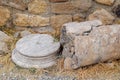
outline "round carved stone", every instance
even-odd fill
[[[60,47],[60,43],[59,42],[55,42],[54,38],[51,36],[47,34],[32,34],[27,36],[26,36],[20,39],[16,44],[16,46],[12,53],[12,58],[13,62],[22,67],[29,68],[33,68],[31,67],[38,68],[45,68],[51,66],[56,63],[56,55],[58,52]]]

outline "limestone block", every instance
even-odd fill
[[[69,13],[70,14],[74,12],[75,8],[71,2],[63,2],[61,3],[57,3],[51,4],[51,12],[54,13],[63,13],[61,14],[65,13]]]
[[[48,5],[46,1],[44,0],[35,0],[31,1],[28,5],[28,11],[34,14],[46,13],[45,12],[47,11],[48,7]]]
[[[103,4],[111,6],[115,1],[116,0],[94,0],[97,2],[101,4]]]
[[[6,8],[2,6],[0,6],[0,26],[1,26],[5,25],[7,20],[10,18],[10,11]]]
[[[33,27],[38,27],[45,26],[49,25],[49,17],[43,17],[38,15],[34,15],[24,14],[17,13],[15,16],[17,17],[13,20],[14,25],[24,27],[30,26]]]
[[[112,24],[115,19],[116,18],[109,13],[109,12],[104,9],[99,9],[93,12],[93,13],[88,16],[88,20],[94,20],[98,19],[101,20],[103,24]]]
[[[65,2],[69,0],[67,0],[48,0],[51,2]]]

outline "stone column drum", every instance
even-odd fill
[[[19,40],[16,44],[16,46],[14,50],[13,49],[12,58],[13,62],[22,67],[27,68],[45,68],[51,66],[56,63],[56,58],[57,58],[56,56],[58,52],[60,47],[60,43],[55,41],[53,37],[47,34],[32,34],[27,36],[26,36]]]
[[[62,54],[65,57],[64,66],[67,69],[75,69],[80,67],[89,65],[97,63],[102,62],[109,60],[118,59],[120,58],[120,25],[106,25],[100,26],[103,24],[100,21],[96,20],[92,21],[88,21],[79,23],[74,22],[65,24],[63,26],[61,37],[61,42],[64,48]]]

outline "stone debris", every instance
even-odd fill
[[[60,43],[55,41],[53,37],[49,35],[45,34],[32,34],[27,36],[26,36],[20,39],[16,44],[16,48],[13,50],[12,57],[13,62],[14,62],[18,65],[22,67],[29,68],[45,68],[51,66],[56,63],[56,55],[58,52],[60,47]]]
[[[94,0],[97,2],[101,4],[110,5],[108,6],[114,5],[112,4],[116,1],[114,0]]]
[[[11,41],[11,39],[8,35],[1,31],[0,32],[0,55],[4,55],[8,53],[9,51],[8,47],[7,42]]]
[[[75,10],[75,9],[74,5],[70,2],[65,2],[63,3],[59,3],[51,4],[51,12],[54,13],[58,14],[63,13],[61,14],[65,13],[65,14],[69,13],[69,14],[74,12]]]
[[[0,42],[6,42],[12,39],[10,38],[12,37],[10,37],[6,34],[4,32],[0,31]]]
[[[65,69],[68,69],[68,66],[66,68],[66,64],[67,65],[71,65],[72,70],[80,67],[89,65],[94,64],[99,62],[103,62],[108,60],[112,60],[120,58],[120,52],[119,48],[120,42],[119,43],[120,38],[120,34],[119,29],[120,31],[120,25],[108,25],[100,26],[103,24],[99,21],[97,21],[99,23],[96,23],[96,21],[86,21],[87,22],[75,23],[77,22],[71,23],[67,23],[63,25],[62,33],[61,35],[61,39],[60,41],[63,46],[63,50],[62,55],[65,57],[64,66]],[[87,33],[87,35],[81,35],[85,33],[86,31]],[[93,28],[91,27],[94,26]],[[74,23],[74,27],[73,25]],[[69,58],[69,62],[68,60]],[[87,24],[84,24],[85,23]]]
[[[108,24],[112,24],[115,19],[115,17],[110,14],[107,10],[103,9],[99,9],[93,12],[93,13],[88,16],[88,20],[97,20],[95,19],[101,20],[103,24],[108,25]]]
[[[0,26],[4,26],[6,23],[6,22],[10,17],[10,11],[8,10],[9,9],[2,6],[0,6]]]
[[[72,1],[74,6],[74,7],[78,8],[81,12],[85,12],[89,10],[92,6],[92,0],[74,0]]]
[[[25,30],[21,32],[20,33],[20,37],[24,37],[29,35],[33,33],[29,32],[31,31]]]
[[[32,28],[33,31],[41,34],[54,34],[55,33],[55,29],[50,26],[45,27],[47,26],[43,27],[38,27],[40,28],[36,27]]]
[[[0,42],[0,56],[3,55],[7,54],[9,51],[7,44],[8,43],[3,42]]]
[[[24,27],[30,26],[33,27],[38,27],[45,26],[49,25],[49,17],[44,17],[37,15],[32,15],[24,14],[16,13],[15,17],[16,15],[16,17],[13,21],[14,25]]]
[[[20,10],[26,10],[27,7],[23,0],[19,1],[21,0],[1,0],[1,4],[7,6]]]
[[[46,1],[42,0],[34,0],[32,1],[28,4],[28,8],[29,12],[36,14],[45,13],[47,10],[48,5]]]
[[[51,2],[67,2],[69,0],[48,0]]]

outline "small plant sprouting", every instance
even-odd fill
[[[36,68],[31,68],[30,67],[29,72],[34,74],[35,72],[36,74]]]
[[[60,40],[58,38],[54,38],[54,42],[58,42]]]

